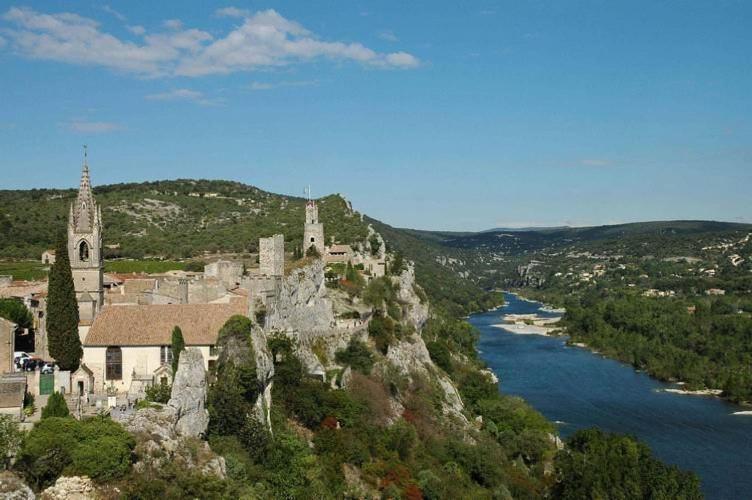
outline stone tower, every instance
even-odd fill
[[[268,238],[260,238],[259,243],[259,260],[260,266],[259,271],[262,275],[273,276],[284,276],[284,237],[281,233]]]
[[[311,246],[315,247],[320,255],[324,257],[325,249],[324,228],[323,223],[319,222],[318,213],[318,209],[315,200],[309,199],[306,204],[303,248],[304,255]]]
[[[82,322],[91,322],[101,309],[103,302],[103,278],[102,225],[101,210],[94,198],[92,193],[87,159],[85,154],[79,192],[76,200],[70,207],[68,230],[68,249],[75,290],[77,296],[80,318]]]

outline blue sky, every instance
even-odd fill
[[[743,1],[538,1],[482,2],[405,1],[241,2],[223,4],[188,0],[179,2],[4,2],[0,12],[0,188],[71,187],[77,185],[83,144],[88,144],[94,184],[191,177],[239,180],[278,193],[299,194],[310,183],[316,195],[341,192],[360,210],[393,225],[435,229],[474,230],[498,226],[583,225],[658,219],[711,219],[752,222],[752,3]]]

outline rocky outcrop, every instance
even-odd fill
[[[0,498],[10,500],[35,500],[35,495],[29,486],[20,478],[11,472],[6,471],[0,473]]]
[[[57,479],[56,483],[42,492],[39,499],[46,500],[93,500],[99,498],[96,487],[91,479],[85,476],[72,476],[68,477],[64,476]]]
[[[134,467],[137,472],[141,472],[148,468],[154,468],[158,469],[170,463],[175,463],[191,469],[199,469],[203,474],[212,475],[222,479],[226,477],[225,461],[223,457],[214,454],[207,443],[194,437],[180,436],[177,431],[178,411],[174,406],[155,404],[151,407],[138,410],[121,421],[122,425],[136,437],[137,444],[135,450],[138,460]]]
[[[418,331],[422,328],[429,316],[429,304],[422,302],[416,291],[418,286],[415,280],[415,272],[412,262],[395,280],[397,287],[397,298],[403,305],[403,310],[405,314],[405,319]]]
[[[295,270],[283,280],[280,286],[278,295],[272,306],[267,318],[267,329],[290,333],[326,330],[334,326],[334,315],[331,301],[327,297],[327,291],[325,286],[324,263],[320,260],[316,260],[309,265]]]
[[[167,405],[175,410],[176,420],[174,427],[178,435],[189,437],[199,437],[205,433],[209,422],[209,414],[206,406],[207,382],[203,356],[200,350],[195,348],[188,348],[180,354],[177,370],[173,381],[171,397]]]

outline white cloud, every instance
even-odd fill
[[[163,22],[164,26],[172,30],[178,30],[182,29],[183,25],[182,21],[178,19],[170,19]]]
[[[237,18],[247,17],[251,15],[251,11],[234,7],[228,7],[222,8],[214,12],[217,17],[239,17]]]
[[[211,99],[206,97],[202,92],[185,88],[180,88],[160,93],[146,95],[145,99],[149,100],[166,101],[189,101],[208,106],[219,105],[225,101],[218,98]]]
[[[123,22],[127,21],[127,18],[121,13],[111,7],[112,6],[106,5],[104,5],[100,7],[103,11],[108,13],[110,14],[119,20]]]
[[[84,120],[72,120],[62,125],[69,130],[77,133],[90,134],[98,134],[111,132],[123,129],[121,125],[111,122],[96,122]]]
[[[320,83],[316,80],[301,80],[297,81],[292,81],[270,82],[261,82],[255,81],[250,83],[249,88],[251,90],[257,91],[264,90],[269,90],[282,87],[293,87],[314,86]]]
[[[139,25],[130,25],[125,27],[132,33],[139,36],[144,34],[146,31],[144,27]]]
[[[377,36],[383,40],[391,42],[398,42],[399,40],[397,36],[390,30],[384,30],[379,33]]]
[[[325,42],[298,23],[285,18],[272,9],[255,13],[232,7],[216,10],[217,16],[242,18],[242,23],[216,39],[208,32],[198,29],[187,29],[177,20],[164,21],[167,31],[148,35],[142,26],[128,26],[129,30],[137,36],[145,35],[141,41],[122,39],[103,31],[97,21],[70,13],[46,14],[27,8],[12,7],[1,17],[14,27],[2,30],[17,53],[30,58],[84,65],[95,65],[147,77],[176,76],[198,76],[248,71],[324,59],[339,61],[350,61],[377,68],[414,68],[421,63],[416,57],[405,52],[381,53],[356,42]]]

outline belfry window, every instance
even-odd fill
[[[81,241],[80,245],[79,246],[79,260],[84,262],[89,260],[89,247],[86,241]]]
[[[106,380],[122,380],[122,352],[120,347],[111,347],[106,348]]]

